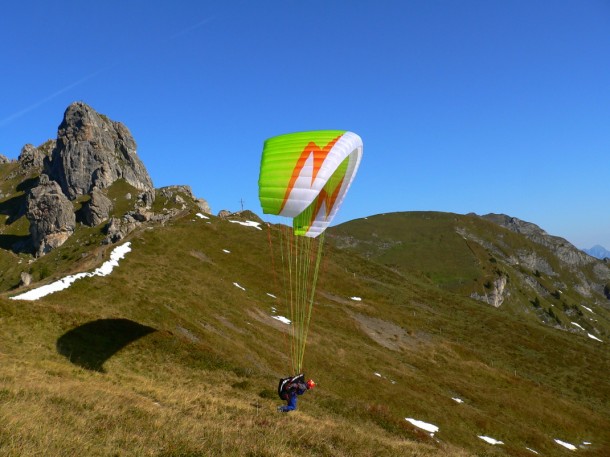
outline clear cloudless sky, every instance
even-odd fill
[[[241,205],[260,214],[257,183],[261,149],[265,138],[288,132],[317,129],[346,129],[358,133],[365,143],[361,168],[334,222],[394,211],[434,210],[461,213],[505,213],[534,223],[584,249],[598,243],[610,248],[610,0],[490,0],[162,1],[108,0],[104,2],[27,0],[4,3],[0,15],[0,154],[16,159],[24,143],[37,145],[55,136],[66,106],[80,99],[101,113],[128,126],[138,145],[138,152],[157,187],[188,183],[198,197],[207,199],[215,214],[222,209],[239,210]]]

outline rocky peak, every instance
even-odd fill
[[[57,181],[68,198],[73,201],[77,196],[91,193],[95,188],[102,189],[109,187],[118,179],[122,179],[143,193],[143,200],[149,206],[154,199],[154,190],[151,178],[136,153],[136,144],[128,128],[120,122],[115,122],[99,114],[84,102],[75,102],[68,107],[64,114],[63,120],[59,127],[56,145],[46,166],[46,172],[52,180]]]

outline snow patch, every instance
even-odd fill
[[[558,439],[554,439],[555,442],[560,445],[568,449],[573,451],[577,449],[574,445],[560,440]]]
[[[229,220],[229,222],[234,223],[235,223],[248,227],[253,227],[259,230],[263,230],[262,229],[260,226],[260,222],[250,221],[248,220],[244,222],[245,221],[239,221]]]
[[[482,435],[484,436],[477,436],[481,439],[492,445],[495,445],[504,444],[503,442],[487,436]]]
[[[349,298],[352,300],[355,301],[362,301],[362,298],[360,297],[354,296]]]
[[[201,213],[196,213],[196,216],[202,219],[208,219],[210,218]]]
[[[227,254],[232,252],[226,249],[222,249],[222,252],[227,253]]]
[[[380,373],[376,372],[374,372],[374,375],[381,378],[382,376]]]
[[[411,418],[405,418],[405,420],[409,422],[413,425],[421,429],[428,431],[433,437],[434,433],[435,433],[439,431],[439,427],[435,425],[421,421]]]
[[[582,326],[575,322],[571,322],[571,323],[579,328],[584,331],[586,330],[582,327]]]
[[[464,402],[463,400],[457,397],[452,397],[452,400],[455,401],[455,402],[460,404]]]
[[[581,305],[582,307],[591,313],[595,314],[593,310],[590,308],[586,306],[582,305]]]
[[[275,299],[277,298],[276,296],[270,293],[267,293],[265,294]]]
[[[271,316],[272,318],[277,320],[285,324],[290,325],[291,323],[291,321],[287,318],[283,316]]]
[[[602,340],[593,335],[589,333],[587,333],[588,337],[592,339],[596,340],[600,342],[604,342]]]
[[[244,290],[245,291],[246,289],[236,282],[233,282],[233,285],[240,289]]]
[[[40,287],[10,298],[14,300],[27,300],[31,301],[36,300],[45,296],[68,288],[76,281],[85,277],[106,276],[110,274],[114,268],[119,265],[119,260],[123,259],[127,253],[131,251],[130,241],[122,245],[115,247],[110,254],[110,259],[92,272],[83,272],[68,276],[49,284]]]
[[[526,447],[527,450],[533,453],[538,454],[540,453],[528,447]]]

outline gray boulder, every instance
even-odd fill
[[[41,172],[43,168],[43,163],[45,155],[35,147],[31,144],[26,144],[22,149],[18,158],[18,162],[20,167],[21,174],[29,174],[33,172]]]
[[[20,277],[20,281],[19,285],[20,287],[22,286],[26,287],[30,285],[31,284],[33,279],[31,274],[30,274],[26,272],[21,272]]]
[[[26,207],[26,216],[29,221],[32,240],[37,256],[41,256],[53,249],[62,245],[75,230],[76,220],[72,204],[64,194],[59,185],[43,174],[38,185],[30,191],[27,198]]]
[[[92,192],[94,188],[103,189],[108,187],[121,178],[143,193],[142,199],[146,205],[152,204],[154,197],[154,190],[151,178],[136,153],[136,144],[128,128],[121,123],[113,121],[98,113],[83,102],[75,102],[67,108],[63,120],[58,129],[57,143],[50,160],[46,165],[46,171],[51,179],[57,181],[69,199]]]
[[[80,213],[83,223],[89,226],[95,226],[107,220],[113,207],[111,200],[98,189],[94,189],[91,193],[91,197],[90,200],[84,203]]]

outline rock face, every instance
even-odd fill
[[[0,164],[10,163],[9,162],[11,161],[7,157],[1,154],[0,155]]]
[[[482,301],[483,301],[497,308],[501,306],[505,299],[508,294],[506,287],[507,283],[507,279],[504,275],[494,280],[490,292],[483,295],[476,293],[472,293],[470,297]]]
[[[27,174],[33,171],[39,171],[43,169],[44,154],[31,144],[26,144],[22,149],[20,154],[18,158],[20,169],[22,174]]]
[[[113,206],[111,200],[98,189],[94,189],[91,193],[91,197],[90,200],[83,204],[80,214],[82,218],[82,222],[90,226],[95,226],[108,219],[108,218]]]
[[[41,175],[39,185],[31,190],[27,199],[26,216],[30,223],[30,233],[35,247],[39,256],[48,252],[52,249],[62,245],[74,231],[76,222],[73,206],[56,182],[52,181],[45,175]]]
[[[63,191],[71,200],[80,195],[88,194],[96,188],[105,189],[121,178],[142,192],[144,202],[149,206],[154,199],[154,190],[151,178],[136,153],[136,144],[129,130],[121,123],[112,121],[106,117],[97,113],[85,103],[75,102],[67,108],[63,120],[58,129],[57,143],[50,160],[46,165],[46,171],[50,178],[59,183]]]

